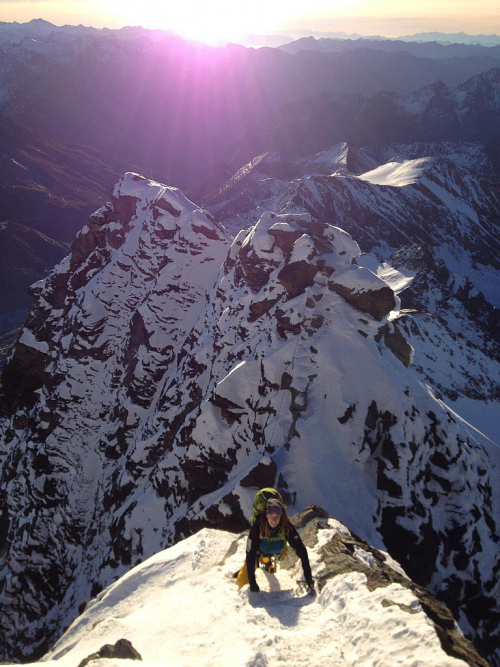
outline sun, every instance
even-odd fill
[[[152,29],[156,28],[173,31],[185,39],[200,41],[212,45],[235,40],[240,35],[256,29],[259,25],[258,14],[255,9],[255,5],[251,8],[234,0],[186,0],[176,3],[153,0],[143,0],[139,3],[135,0],[123,0],[120,5],[121,15],[130,25],[138,25]],[[104,0],[111,4],[116,4],[117,0]],[[260,20],[261,25],[265,24]]]
[[[194,16],[188,21],[177,29],[178,34],[185,39],[199,41],[212,46],[225,42],[237,41],[238,37],[246,31],[238,24],[219,16],[212,16],[203,12],[202,16]]]
[[[297,0],[288,0],[288,4],[281,0],[255,0],[251,3],[234,0],[185,0],[176,3],[163,0],[121,0],[119,6],[120,16],[130,25],[140,25],[146,28],[170,30],[187,39],[200,41],[212,45],[224,42],[236,41],[239,36],[250,33],[262,34],[273,30],[286,13],[285,8]],[[118,0],[101,0],[110,10],[113,5],[116,11]]]

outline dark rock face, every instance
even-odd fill
[[[102,658],[113,659],[143,660],[141,656],[128,639],[120,639],[113,645],[109,644],[103,645],[99,651],[90,655],[80,663],[78,667],[84,667],[91,662]]]
[[[288,293],[292,298],[304,292],[307,287],[312,286],[315,276],[317,272],[317,268],[306,261],[302,260],[301,261],[288,264],[279,272],[278,281],[284,286]]]
[[[265,214],[250,232],[239,235],[230,246],[224,231],[178,192],[129,174],[114,188],[113,201],[128,197],[120,209],[128,222],[106,219],[113,203],[98,212],[101,239],[78,267],[65,260],[37,290],[36,300],[21,342],[46,356],[34,405],[20,403],[2,419],[0,498],[4,533],[0,554],[3,577],[0,598],[6,609],[0,635],[11,656],[26,660],[26,640],[37,657],[63,629],[64,620],[94,593],[149,556],[204,525],[242,531],[257,487],[276,484],[289,506],[300,505],[313,487],[317,504],[328,507],[364,536],[377,531],[407,568],[422,562],[421,583],[448,594],[466,631],[498,640],[492,624],[496,612],[498,553],[488,547],[497,539],[491,465],[482,443],[465,434],[443,407],[421,386],[377,334],[389,323],[359,310],[329,287],[329,281],[358,285],[381,284],[373,273],[352,264],[360,249],[346,232],[302,214]],[[471,587],[486,600],[479,612],[469,595]],[[179,216],[156,205],[159,198],[168,200]],[[126,229],[122,243],[115,249],[111,237]],[[466,528],[461,540],[455,529],[458,523]],[[38,594],[31,598],[21,593],[33,588]]]
[[[378,279],[369,271],[361,269],[357,271],[351,269],[338,278],[335,276],[329,280],[328,286],[330,290],[340,295],[353,307],[370,315],[380,321],[396,306],[396,302],[393,290],[388,287],[382,280]],[[344,284],[341,279],[345,280]]]
[[[277,471],[277,467],[275,463],[271,458],[268,463],[267,461],[262,461],[243,478],[241,479],[240,483],[242,487],[251,487],[256,489],[256,493],[261,488],[271,488],[275,486]]]
[[[408,367],[411,363],[413,356],[413,350],[395,323],[391,325],[387,324],[380,328],[379,332],[374,339],[378,341],[383,339],[385,344],[404,365]]]

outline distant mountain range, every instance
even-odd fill
[[[437,42],[441,44],[467,44],[489,46],[500,45],[500,36],[495,34],[487,35],[470,35],[463,32],[455,33],[429,32],[388,38],[389,37],[378,35],[373,35],[369,36],[356,33],[347,34],[343,32],[326,32],[302,29],[284,31],[283,34],[295,40],[308,37],[312,37],[319,39],[356,40],[362,39],[373,40],[401,40],[407,42]]]
[[[103,198],[118,174],[131,169],[186,188],[197,200],[206,196],[256,155],[271,151],[296,156],[326,149],[343,140],[360,146],[415,141],[483,141],[494,168],[498,170],[498,109],[492,84],[496,70],[473,77],[500,61],[477,53],[497,54],[498,48],[466,47],[476,54],[463,57],[441,57],[448,46],[409,44],[410,49],[428,48],[436,57],[421,57],[405,52],[389,52],[403,43],[361,41],[361,48],[352,49],[356,42],[332,42],[344,50],[338,53],[302,51],[294,55],[275,49],[247,49],[237,46],[215,49],[139,28],[105,31],[75,26],[57,28],[42,20],[23,25],[3,24],[0,35],[10,30],[19,41],[6,41],[0,49],[0,105],[4,149],[0,159],[6,195],[0,203],[2,251],[9,259],[2,262],[1,315],[27,307],[27,285],[42,276],[82,226],[82,220]],[[30,253],[11,252],[18,243],[34,250],[41,243],[37,259]],[[468,104],[455,108],[459,96],[464,96]],[[306,40],[316,46],[323,41]],[[51,247],[48,255],[42,247]]]
[[[291,158],[295,158],[326,149],[337,143],[346,141],[360,147],[375,147],[392,143],[435,142],[483,142],[495,174],[500,173],[500,68],[495,68],[485,73],[475,76],[455,88],[448,88],[441,80],[410,94],[381,92],[369,98],[359,95],[324,94],[288,105],[283,111],[249,129],[233,146],[233,153],[238,156],[239,163],[243,165],[259,154],[276,151]],[[199,198],[214,189],[214,177],[210,177],[206,186],[201,186],[194,191]],[[386,54],[379,54],[383,60]]]
[[[481,45],[486,47],[500,45],[500,36],[495,34],[487,35],[470,35],[463,32],[455,33],[429,32],[390,38],[380,35],[361,35],[357,33],[347,33],[340,31],[331,31],[327,32],[308,29],[283,30],[280,34],[242,34],[237,43],[250,47],[276,47],[291,41],[311,37],[318,39],[387,41],[392,40],[401,40],[407,42],[436,42],[440,44],[462,44]],[[70,25],[57,26],[43,19],[34,19],[26,23],[10,22],[0,22],[0,40],[18,40],[28,36],[32,38],[44,37],[52,33],[66,34],[73,36],[93,35],[110,36],[118,38],[138,38],[147,36],[157,39],[161,39],[168,35],[174,35],[174,31],[155,29],[146,29],[139,26],[129,26],[118,29],[103,28],[99,29],[81,25],[76,26]]]
[[[43,21],[0,29],[0,165],[3,195],[0,202],[0,353],[6,357],[0,388],[0,660],[39,659],[88,603],[94,610],[104,589],[150,556],[204,527],[243,531],[258,487],[277,486],[292,511],[314,502],[370,545],[357,574],[373,571],[374,550],[382,547],[419,586],[425,586],[450,608],[440,640],[456,658],[462,631],[494,665],[500,660],[500,496],[498,483],[500,466],[500,66],[474,48],[464,57],[440,57],[446,47],[398,42],[339,42],[342,51],[250,49],[235,45],[217,49],[137,27],[105,32],[81,26],[57,29]],[[29,314],[21,327],[26,285],[32,282]],[[344,542],[338,555],[360,553],[360,543]],[[9,30],[19,31],[17,42],[4,36]],[[470,664],[485,666],[474,654]]]
[[[497,66],[500,61],[493,57],[436,58],[418,57],[406,52],[395,54],[367,47],[338,53],[303,52],[293,55],[274,49],[247,49],[235,45],[217,49],[165,36],[159,41],[145,37],[141,39],[117,39],[108,35],[79,35],[68,38],[56,32],[34,40],[28,36],[16,44],[9,42],[0,51],[0,111],[41,134],[56,140],[80,144],[102,151],[120,163],[128,162],[143,173],[190,188],[207,176],[207,167],[232,158],[232,144],[238,143],[262,123],[269,127],[277,117],[287,119],[288,112],[284,105],[296,105],[325,93],[371,96],[385,90],[407,94],[440,80],[451,88],[464,83],[468,78]],[[158,146],[156,136],[162,136],[162,147]]]
[[[445,44],[434,41],[426,42],[395,40],[375,40],[367,38],[360,38],[356,40],[327,39],[323,38],[317,39],[313,37],[305,37],[283,45],[279,47],[283,51],[294,54],[300,51],[319,51],[325,53],[337,53],[365,48],[392,53],[405,52],[421,58],[429,58],[438,60],[473,57],[500,61],[500,43],[488,46],[477,44],[467,44],[455,43]]]

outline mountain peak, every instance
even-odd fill
[[[255,574],[262,592],[254,594],[245,587],[240,590],[228,575],[241,567],[245,559],[245,536],[206,528],[138,565],[87,604],[85,609],[43,659],[66,665],[86,665],[104,643],[113,644],[118,636],[127,638],[129,652],[121,656],[140,659],[146,667],[173,664],[195,664],[199,667],[234,665],[234,637],[238,634],[238,661],[247,665],[299,664],[310,667],[320,664],[334,664],[341,667],[374,663],[406,666],[424,664],[436,667],[487,666],[470,642],[455,632],[451,612],[424,589],[412,582],[389,555],[358,538],[344,525],[314,505],[292,518],[308,550],[317,596],[309,596],[300,588],[301,566],[292,551],[280,562],[277,574],[268,574],[259,568]],[[110,646],[101,656],[110,657]],[[246,620],[242,629],[242,612]]]
[[[48,27],[55,28],[56,26],[50,22],[45,20],[41,18],[37,18],[31,20],[24,25],[26,25],[38,27]]]

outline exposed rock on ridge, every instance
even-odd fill
[[[380,334],[381,327],[393,332],[387,313],[395,298],[375,275],[353,264],[360,252],[355,240],[336,226],[312,221],[309,215],[265,213],[251,231],[238,234],[230,248],[225,232],[177,191],[130,174],[116,186],[111,203],[98,212],[75,245],[80,264],[68,257],[36,291],[36,302],[6,376],[8,394],[3,429],[1,496],[3,524],[7,537],[2,546],[3,587],[0,596],[7,610],[1,636],[17,658],[27,657],[23,642],[28,638],[34,651],[46,648],[80,604],[137,563],[204,524],[244,529],[261,472],[282,490],[291,506],[304,505],[312,498],[375,546],[386,546],[420,582],[445,597],[466,631],[488,640],[491,652],[497,647],[498,537],[495,520],[499,503],[491,482],[495,471],[480,441],[467,436],[461,425],[419,384]],[[41,362],[28,402],[21,396],[23,347],[32,349]],[[356,296],[367,291],[369,298],[351,303],[329,287],[336,280]]]
[[[126,492],[117,492],[116,477],[124,468],[123,454],[190,330],[205,305],[206,292],[212,288],[230,243],[227,233],[176,190],[129,173],[115,187],[110,202],[94,214],[73,243],[72,252],[46,279],[33,287],[34,303],[11,360],[2,375],[2,411],[9,416],[3,429],[1,498],[2,534],[1,552],[12,572],[2,583],[0,596],[5,610],[3,628],[8,635],[18,622],[25,637],[13,649],[12,657],[22,659],[30,649],[35,657],[64,620],[68,609],[75,608],[97,585],[91,546],[102,527],[100,517],[104,511],[112,521],[111,507],[126,500]],[[11,604],[14,598],[25,599],[26,609],[18,617]],[[125,540],[119,527],[108,525],[117,544]],[[37,563],[29,556],[35,545],[39,553]],[[15,508],[19,500],[25,508],[22,517]],[[73,579],[77,590],[67,593]],[[66,594],[66,602],[57,609]],[[81,575],[86,583],[81,589]]]

